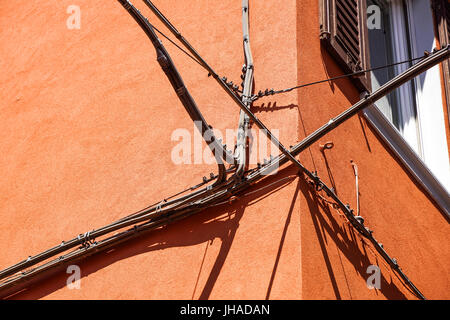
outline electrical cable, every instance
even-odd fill
[[[142,228],[166,225],[183,217],[203,210],[209,206],[238,194],[272,171],[290,160],[289,155],[294,156],[298,154],[325,134],[332,130],[364,108],[370,105],[396,88],[426,70],[448,58],[450,54],[450,45],[425,58],[417,64],[397,76],[371,94],[367,94],[363,99],[321,127],[291,148],[288,154],[283,153],[259,168],[250,170],[243,181],[237,183],[230,178],[227,183],[223,183],[214,190],[209,188],[192,196],[188,195],[183,197],[183,200],[176,201],[162,209],[159,205],[146,214],[104,227],[101,233],[96,230],[91,231],[66,243],[64,242],[59,246],[48,250],[0,272],[0,279],[8,277],[23,269],[36,264],[77,245],[82,245],[82,247],[72,252],[83,250],[95,253],[99,251],[99,246],[105,243],[101,240],[97,242],[90,241],[101,235],[105,235],[115,230],[134,224],[132,229],[135,233]],[[311,173],[302,166],[302,172],[309,178],[316,189],[324,190],[337,204],[341,208],[353,227],[372,242],[380,254],[420,298],[425,298],[400,269],[395,259],[390,257],[372,236],[372,232],[355,219],[350,208],[345,205],[335,194],[333,190],[326,186],[315,173]],[[130,231],[125,231],[106,239],[113,239],[117,236],[124,236]],[[1,293],[6,284],[1,284],[0,289]],[[148,220],[139,226],[135,224]],[[83,246],[88,242],[93,245]],[[7,286],[15,284],[8,282]],[[26,273],[26,277],[32,274]]]
[[[162,32],[155,27],[154,25],[149,22],[149,24],[152,28],[165,38],[177,48],[180,50],[195,62],[201,66],[203,67],[201,63],[190,54],[181,47],[167,36]]]
[[[249,30],[249,0],[242,0],[242,18],[243,40],[243,45],[245,60],[245,65],[243,66],[241,79],[243,80],[242,85],[242,102],[250,108],[252,101],[245,98],[253,92],[254,72],[253,58],[251,52]],[[250,119],[248,115],[242,110],[239,112],[238,133],[236,145],[237,162],[238,164],[235,175],[236,179],[242,179],[245,170],[248,165],[249,161],[248,157],[249,153],[248,134]]]
[[[262,131],[272,143],[298,167],[302,170],[305,169],[303,166],[289,151],[267,127],[256,117],[247,104],[242,101],[228,85],[225,80],[220,78],[217,74],[206,62],[180,33],[168,20],[150,0],[143,0],[144,2],[160,20],[188,50],[193,55],[201,62],[203,66],[209,73],[229,95],[233,100]],[[128,10],[134,6],[127,0],[119,0],[127,10]]]

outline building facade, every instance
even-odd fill
[[[165,204],[171,195],[209,179],[210,172],[217,175],[217,165],[156,59],[155,49],[146,35],[118,1],[57,0],[32,2],[19,0],[0,6],[1,122],[0,149],[1,195],[0,270],[76,237],[85,248],[130,228],[126,227],[97,238],[89,238],[89,233],[154,203]],[[337,205],[289,162],[236,196],[187,217],[73,261],[53,263],[52,267],[33,274],[34,268],[77,250],[76,246],[11,275],[19,280],[7,287],[8,276],[0,280],[0,297],[14,299],[417,299],[408,285],[368,240],[357,232]],[[449,203],[450,178],[449,161],[449,60],[432,68],[359,113],[301,152],[297,158],[306,169],[316,173],[357,214],[364,218],[364,224],[427,299],[448,299],[450,290]],[[249,38],[254,68],[253,91],[278,90],[403,61],[409,62],[256,99],[249,108],[277,137],[285,147],[292,146],[398,74],[417,62],[417,58],[448,45],[448,1],[285,0],[281,6],[279,1],[249,1]],[[244,61],[242,1],[154,1],[153,2],[219,75],[240,84]],[[193,99],[214,130],[234,151],[240,108],[202,67],[162,36],[160,36]],[[249,170],[280,154],[276,146],[269,144],[254,122],[250,122]],[[134,3],[154,26],[172,39],[177,40],[143,2]],[[72,281],[79,270],[80,282]]]

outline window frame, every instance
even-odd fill
[[[396,156],[408,171],[442,210],[450,220],[450,202],[449,204],[450,195],[441,183],[428,168],[427,166],[401,135],[398,131],[375,105],[373,105],[362,111],[365,118],[389,148]]]
[[[450,194],[443,185],[430,170],[425,163],[413,149],[397,129],[383,114],[375,104],[361,111],[363,116],[375,131],[388,148],[403,165],[404,169],[409,172],[411,176],[423,189],[448,218],[450,220]],[[342,53],[336,48],[336,44],[333,40],[333,23],[337,20],[333,11],[336,0],[319,0],[320,20],[320,38],[321,42],[330,54],[341,67],[344,72],[354,72],[342,57]],[[365,69],[370,67],[370,62],[368,38],[368,32],[366,20],[367,14],[367,5],[366,0],[358,0],[360,10],[359,21],[364,17],[364,23],[359,23],[360,31],[361,63],[361,67]],[[360,92],[371,91],[371,80],[369,75],[368,79],[354,78],[352,79]],[[447,97],[450,97],[450,93],[447,89]],[[361,8],[364,8],[363,15],[361,13]]]
[[[430,170],[428,166],[416,152],[423,153],[421,146],[422,142],[420,135],[418,140],[419,147],[417,151],[412,148],[409,140],[414,139],[411,135],[406,139],[390,121],[385,116],[378,108],[376,103],[362,112],[364,116],[391,150],[397,157],[408,171],[419,183],[450,219],[450,204],[449,202],[450,196],[449,192]],[[421,119],[417,118],[419,133],[421,136],[423,130],[430,130],[430,128],[420,128]],[[408,107],[400,103],[402,110],[398,110],[402,113],[407,112],[411,112],[411,110],[403,110]],[[441,88],[447,84],[439,79],[439,83]],[[441,105],[443,113],[445,105],[443,100]],[[444,130],[445,139],[448,139],[448,133]],[[417,87],[416,78],[414,81],[414,87]],[[408,24],[410,21],[403,21],[404,24]],[[396,69],[397,73],[404,70]],[[405,47],[402,52],[406,52]],[[367,64],[370,65],[370,59]],[[446,96],[449,97],[448,91]],[[416,116],[420,117],[420,113]],[[437,22],[434,19],[433,23]],[[406,91],[402,93],[406,94]]]
[[[367,61],[369,61],[368,38],[366,22],[366,16],[367,8],[365,0],[353,0],[357,2],[358,37],[359,55],[359,60],[355,63],[351,60],[349,50],[342,46],[337,36],[337,2],[341,1],[344,2],[350,0],[319,0],[320,22],[320,41],[327,51],[344,71],[344,73],[353,73],[367,68]],[[370,78],[367,73],[362,75],[353,77],[351,79],[360,92],[371,91]]]
[[[450,44],[450,5],[447,0],[432,0],[432,6],[435,23],[436,32],[438,36],[439,47],[443,47]],[[444,86],[446,98],[448,123],[450,128],[450,63],[448,60],[443,62],[442,67],[443,78],[444,82]]]

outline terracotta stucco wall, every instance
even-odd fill
[[[101,3],[84,0],[31,2],[19,0],[0,7],[0,85],[2,92],[0,107],[1,134],[0,141],[1,201],[0,264],[3,268],[84,232],[97,228],[197,183],[216,168],[209,164],[175,165],[171,159],[171,152],[176,143],[170,139],[174,130],[184,128],[193,133],[193,126],[155,60],[154,49],[140,28],[116,1]],[[69,290],[65,285],[68,274],[61,272],[18,294],[16,298],[73,299],[222,299],[359,299],[414,298],[376,254],[362,245],[335,210],[321,206],[303,179],[286,178],[281,183],[243,198],[231,205],[220,206],[81,262],[81,290]],[[362,119],[355,117],[324,138],[334,142],[335,147],[326,153],[328,164],[316,145],[299,157],[309,169],[316,170],[325,181],[332,180],[340,197],[355,206],[354,178],[349,159],[355,160],[360,170],[361,213],[369,226],[415,284],[430,298],[448,298],[449,284],[448,221],[411,179]],[[277,1],[251,1],[250,22],[256,89],[281,88],[334,75],[341,72],[318,43],[318,8],[316,0],[288,0],[281,7]],[[240,0],[232,3],[207,0],[192,1],[154,1],[219,74],[238,82],[243,61]],[[280,140],[287,146],[296,142],[358,99],[358,94],[349,82],[343,80],[259,100],[253,105],[257,116],[270,128],[280,130]],[[236,128],[239,109],[201,68],[165,41],[170,52],[192,95],[211,124],[222,131]],[[382,291],[367,290],[365,271],[370,264],[379,264],[383,276]],[[81,8],[81,30],[68,30],[66,8],[73,3]],[[287,167],[252,189],[266,186],[278,179],[295,175],[295,168]],[[158,28],[164,29],[141,2],[134,1]]]
[[[381,143],[363,117],[355,117],[338,128],[324,139],[334,141],[336,147],[325,152],[325,158],[317,148],[311,148],[312,157],[306,153],[300,158],[311,167],[316,167],[322,177],[333,182],[341,199],[347,199],[354,209],[356,205],[355,184],[350,159],[358,164],[359,176],[361,215],[366,219],[366,224],[374,231],[374,235],[392,257],[396,257],[403,270],[428,298],[448,298],[450,284],[448,276],[448,222],[445,217],[416,185],[401,166]],[[380,258],[362,245],[358,237],[354,241],[349,230],[332,208],[330,214],[325,210],[316,210],[316,203],[309,201],[310,213],[301,213],[302,230],[303,298],[341,298],[345,299],[408,298],[412,297]],[[316,0],[299,2],[297,26],[299,79],[306,82],[338,75],[340,71],[328,54],[321,48],[317,40],[318,8]],[[340,80],[330,84],[323,84],[298,91],[299,107],[307,134],[359,99],[359,95],[348,80]],[[382,292],[369,292],[361,279],[367,277],[366,268],[375,262],[380,265],[382,273]],[[309,12],[310,19],[302,18],[304,12]],[[308,246],[304,243],[309,239],[314,239]]]

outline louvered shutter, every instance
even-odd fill
[[[364,69],[368,66],[368,50],[366,16],[366,0],[319,0],[320,6],[320,38],[322,43],[331,55],[341,67],[345,73],[352,73]],[[353,80],[360,91],[370,90],[370,83],[368,74],[363,74],[362,76],[356,77]]]
[[[450,4],[449,0],[433,0],[433,6],[435,17],[440,46],[443,47],[450,44]],[[444,82],[445,89],[447,102],[448,115],[449,119],[448,120],[450,125],[450,64],[448,60],[447,60],[442,63],[443,68]]]

